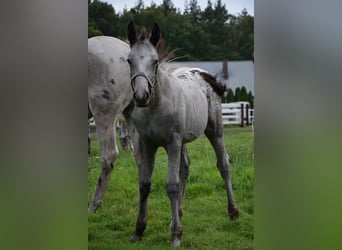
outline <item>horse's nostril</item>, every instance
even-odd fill
[[[142,92],[135,92],[133,93],[133,97],[135,101],[135,104],[139,107],[144,107],[148,104],[150,96],[151,95],[147,92],[146,91]]]

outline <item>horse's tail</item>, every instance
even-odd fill
[[[203,79],[204,80],[210,84],[210,85],[217,94],[222,97],[223,96],[225,91],[226,91],[226,87],[225,85],[218,82],[216,80],[213,76],[208,73],[201,71],[199,73]]]

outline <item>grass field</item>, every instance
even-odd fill
[[[230,129],[236,131],[234,127],[225,128],[225,142],[230,158],[232,173],[232,179],[236,202],[241,216],[233,222],[229,220],[227,210],[227,200],[224,185],[216,166],[216,158],[207,138],[203,136],[188,145],[188,151],[191,159],[190,172],[184,198],[182,223],[183,231],[180,249],[253,249],[254,232],[254,143],[253,132],[229,133]],[[107,189],[102,207],[88,217],[88,248],[100,250],[109,249],[120,249],[124,250],[131,249],[170,249],[171,239],[170,223],[171,219],[171,212],[170,203],[165,188],[167,172],[167,156],[165,150],[161,148],[158,151],[152,179],[152,187],[148,202],[147,226],[142,241],[133,244],[129,241],[135,229],[135,224],[138,211],[138,180],[137,169],[133,157],[130,152],[122,151],[119,145],[120,154],[115,166]],[[88,161],[88,203],[94,191],[100,170],[99,147],[95,133],[92,138],[92,151]]]

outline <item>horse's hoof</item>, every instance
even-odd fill
[[[233,220],[237,219],[239,216],[239,212],[237,208],[233,207],[234,208],[229,208],[228,212],[229,214],[230,219]]]
[[[180,240],[179,239],[175,239],[175,241],[174,239],[171,245],[172,248],[179,247],[180,245]]]
[[[89,208],[88,209],[88,214],[90,214],[94,212],[96,212],[96,210],[101,206],[99,205],[90,204]]]
[[[130,240],[131,243],[134,243],[141,240],[142,237],[141,236],[133,235]]]

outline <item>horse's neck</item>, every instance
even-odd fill
[[[172,98],[173,91],[172,93],[171,88],[171,82],[169,78],[168,74],[165,70],[161,69],[158,69],[157,76],[157,81],[154,88],[153,97],[153,101],[152,99],[153,104],[150,106],[155,107],[156,107],[162,104],[163,103],[163,99],[168,98]]]

